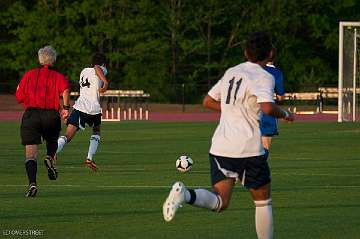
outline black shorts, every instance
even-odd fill
[[[270,169],[268,165],[267,159],[265,155],[258,156],[245,158],[230,158],[212,155],[213,154],[209,154],[210,165],[211,175],[211,181],[213,185],[227,178],[233,178],[241,181],[244,186],[248,189],[255,189],[267,184],[271,182],[270,173]]]
[[[82,129],[84,130],[87,123],[90,127],[93,127],[101,125],[101,113],[94,115],[87,114],[75,109],[74,109],[71,114],[67,121],[67,125],[69,124],[73,125],[77,127],[77,130]]]
[[[23,145],[37,145],[42,143],[42,138],[48,142],[56,142],[59,136],[61,129],[61,121],[60,116],[58,111],[54,110],[47,110],[35,108],[28,108],[24,113],[22,117],[21,128],[21,139]]]

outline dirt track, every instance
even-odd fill
[[[184,106],[177,104],[148,104],[147,107],[149,110],[149,120],[154,121],[217,121],[219,118],[219,113],[210,112],[203,109],[201,105],[185,105],[185,112],[182,112]],[[22,114],[23,110],[22,106],[17,103],[14,95],[0,95],[0,121],[20,121]],[[337,115],[333,114],[314,114],[312,115],[296,115],[296,120],[301,121],[337,121]]]
[[[151,112],[150,110],[149,117],[149,121],[163,121],[161,122],[170,121],[217,121],[219,118],[219,113],[206,112],[200,113],[196,113],[167,112]],[[296,115],[296,121],[337,121],[337,115],[331,114],[315,114],[313,115]],[[22,111],[0,111],[0,121],[20,121],[22,115]]]

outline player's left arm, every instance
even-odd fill
[[[58,85],[59,95],[63,96],[62,97],[63,105],[60,114],[61,117],[65,122],[69,116],[70,104],[70,84],[68,80],[64,77],[62,76],[58,76],[60,77],[58,81],[57,80]]]
[[[203,105],[205,108],[220,112],[221,112],[221,85],[222,79],[220,79],[210,90],[203,100]]]
[[[63,103],[63,107],[61,111],[61,118],[65,121],[67,120],[70,114],[69,112],[70,108],[70,89],[68,88],[69,89],[65,89],[62,94]]]
[[[96,74],[103,83],[102,87],[99,90],[100,93],[105,93],[108,88],[108,84],[109,84],[101,69],[98,65],[95,65],[94,67]]]

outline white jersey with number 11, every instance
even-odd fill
[[[273,98],[274,90],[274,79],[272,75],[264,70],[260,65],[249,62],[245,62],[227,70],[222,78],[207,94],[215,100],[221,102],[221,118],[212,139],[212,144],[209,152],[214,155],[233,158],[243,158],[257,156],[264,154],[264,150],[261,141],[261,135],[259,125],[260,108],[258,103],[267,102],[274,102]]]

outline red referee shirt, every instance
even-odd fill
[[[69,89],[70,86],[68,81],[64,75],[54,70],[49,69],[48,65],[44,65],[44,66],[27,71],[23,76],[17,88],[16,93],[16,98],[19,103],[24,103],[25,110],[31,107],[45,109],[49,109],[60,110],[60,101],[59,99],[62,94],[64,90]]]

